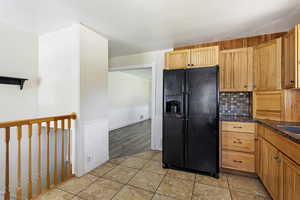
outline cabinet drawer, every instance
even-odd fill
[[[254,154],[244,153],[231,151],[223,150],[222,153],[222,167],[225,168],[231,169],[248,172],[255,172],[255,158]]]
[[[255,149],[255,144],[254,146],[255,140],[255,135],[251,133],[247,133],[231,132],[222,132],[222,147],[223,149],[239,151],[245,152],[254,153]]]
[[[255,123],[238,122],[222,122],[222,131],[240,132],[255,133]]]

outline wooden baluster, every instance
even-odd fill
[[[65,124],[65,120],[61,120],[61,126],[62,142],[62,148],[61,152],[62,150],[61,159],[62,162],[61,167],[61,180],[64,181],[65,173],[65,164],[64,149],[64,132]]]
[[[47,187],[49,190],[50,186],[50,122],[47,122],[46,132],[47,136],[47,182],[46,180],[47,184]]]
[[[71,177],[72,175],[72,169],[71,154],[71,120],[69,117],[68,122],[68,170],[67,174],[68,172],[68,177]]]
[[[38,124],[38,171],[37,188],[37,195],[41,194],[42,188],[42,182],[41,169],[42,171],[41,166],[41,139],[42,129],[42,125],[40,121]]]
[[[54,144],[55,142],[54,157],[54,183],[56,186],[59,182],[58,181],[58,161],[57,157],[58,141],[58,133],[57,120],[55,120],[54,123],[54,128],[55,140]]]
[[[32,199],[32,156],[31,158],[32,150],[31,146],[32,130],[32,124],[29,124],[28,127],[28,199]]]
[[[5,136],[6,150],[6,154],[5,171],[5,185],[4,200],[10,200],[9,183],[9,149],[10,133],[10,128],[8,127],[6,128],[5,129]]]
[[[18,140],[18,167],[17,176],[18,178],[17,183],[16,194],[16,198],[17,200],[21,200],[22,198],[22,191],[21,182],[22,184],[21,175],[21,147],[22,131],[22,126],[17,126]]]

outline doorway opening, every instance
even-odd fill
[[[141,66],[136,66],[113,68],[110,69],[108,79],[108,92],[110,108],[109,115],[109,158],[111,159],[135,154],[147,151],[151,149],[152,125],[152,118],[155,102],[155,90],[153,80],[153,69],[152,65],[145,65]]]

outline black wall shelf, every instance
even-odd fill
[[[29,79],[18,78],[10,77],[0,76],[0,84],[6,84],[15,85],[19,85],[21,90],[23,89],[24,82]]]

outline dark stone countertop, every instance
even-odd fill
[[[242,122],[255,122],[257,121],[250,116],[238,116],[224,115],[220,115],[220,121],[227,121]]]
[[[300,135],[283,129],[279,127],[278,126],[278,125],[289,126],[300,126],[300,122],[288,122],[276,121],[264,119],[257,119],[256,121],[260,124],[264,125],[270,128],[274,131],[283,136],[293,141],[298,144],[300,144]]]

